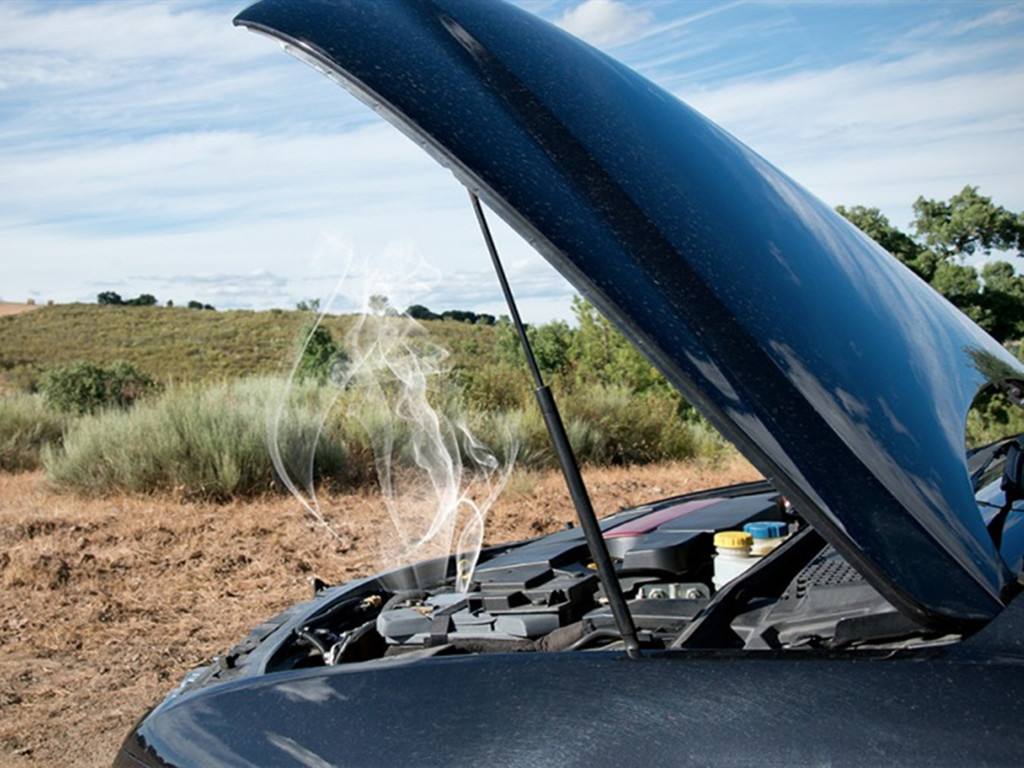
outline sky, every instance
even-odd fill
[[[420,303],[436,311],[455,308],[502,314],[505,310],[463,188],[415,145],[326,78],[286,54],[271,40],[232,26],[230,19],[248,3],[231,0],[0,0],[0,301],[91,302],[104,290],[129,298],[145,293],[179,304],[194,300],[223,309],[290,308],[316,298],[338,312],[356,309],[364,293],[384,293],[397,308]],[[916,197],[946,199],[969,183],[1013,212],[1024,209],[1024,2],[842,2],[759,2],[522,0],[518,4],[574,33],[645,75],[722,126],[829,204],[877,206],[897,226],[907,231]],[[522,312],[531,323],[571,317],[572,288],[511,231],[495,223],[496,237]]]

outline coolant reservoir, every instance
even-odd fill
[[[786,523],[779,521],[756,521],[744,525],[742,529],[753,537],[753,542],[751,552],[753,556],[763,556],[768,554],[778,547],[788,535],[788,527]]]
[[[716,555],[714,559],[714,568],[713,583],[716,591],[741,574],[759,560],[751,555],[754,540],[751,534],[743,531],[725,531],[714,534],[714,545],[716,549]]]

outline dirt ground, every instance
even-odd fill
[[[108,766],[131,725],[193,668],[226,649],[260,621],[309,596],[312,576],[334,583],[381,569],[377,539],[384,508],[375,494],[339,495],[321,500],[341,538],[328,535],[297,502],[287,497],[223,505],[180,502],[170,498],[134,497],[83,499],[52,493],[40,474],[0,475],[0,764]],[[594,470],[585,473],[599,516],[657,498],[757,477],[751,466],[739,460],[717,468],[688,464]],[[558,529],[574,515],[557,475],[515,474],[489,516],[487,543],[516,540]]]
[[[11,315],[38,309],[43,305],[38,304],[34,304],[10,302],[6,302],[0,301],[0,316]]]

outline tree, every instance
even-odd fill
[[[971,255],[979,251],[987,255],[992,251],[1016,251],[1019,256],[1024,248],[1024,215],[1012,213],[1001,206],[994,205],[991,198],[978,194],[978,187],[967,185],[947,202],[918,198],[914,205],[915,218],[913,223],[917,237],[923,240],[925,245],[942,257]]]
[[[299,311],[306,311],[316,313],[320,313],[321,301],[318,297],[310,300],[301,300],[296,305],[296,309]]]
[[[369,297],[368,302],[368,308],[370,312],[376,315],[387,315],[394,314],[393,308],[391,308],[389,300],[387,296],[382,294],[374,294]]]
[[[430,320],[438,320],[441,316],[431,311],[425,306],[417,304],[409,306],[406,310],[405,314],[411,318],[419,321]]]
[[[313,322],[305,324],[300,336],[304,343],[301,349],[295,375],[297,379],[312,379],[320,383],[326,383],[349,359],[343,347],[335,341],[329,330],[322,325]]]
[[[577,377],[592,376],[598,381],[616,383],[636,393],[654,391],[673,392],[672,388],[662,374],[588,301],[577,295],[573,299],[573,312],[579,325],[572,339],[572,358],[576,367]]]
[[[838,206],[837,211],[913,270],[952,303],[1000,342],[1019,337],[1024,331],[1024,279],[1017,276],[1012,265],[1004,261],[990,261],[982,267],[980,274],[975,267],[961,263],[964,257],[978,253],[988,255],[993,251],[1016,251],[1016,255],[1024,255],[1024,214],[1016,214],[993,204],[991,198],[979,194],[977,187],[967,186],[947,201],[930,200],[920,197],[914,204],[914,237],[908,236],[892,225],[877,208]]]
[[[453,309],[442,312],[441,317],[442,319],[473,324],[476,322],[477,316],[475,312],[464,310],[459,310]]]
[[[155,296],[147,293],[141,294],[136,298],[125,300],[117,293],[112,291],[105,291],[97,294],[97,300],[100,305],[125,306],[153,306],[157,304],[157,300]]]
[[[991,314],[981,301],[981,286],[977,271],[974,267],[962,265],[951,261],[940,261],[930,284],[948,300],[976,323],[990,332],[992,323]]]
[[[1024,334],[1024,277],[1016,274],[1012,265],[1004,261],[993,261],[982,266],[981,277],[984,285],[981,298],[984,306],[988,311],[991,318],[989,332],[996,339],[1020,339]]]

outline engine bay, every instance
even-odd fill
[[[614,514],[601,521],[601,527],[643,648],[846,648],[922,637],[922,629],[904,618],[830,547],[805,525],[780,495],[761,486],[736,496],[687,496]],[[486,549],[468,582],[460,579],[460,562],[452,558],[446,578],[436,584],[418,584],[410,569],[401,569],[346,587],[326,588],[319,594],[317,610],[307,612],[266,659],[264,672],[379,660],[408,659],[469,653],[613,649],[621,647],[621,638],[580,530],[571,528],[518,545]],[[754,558],[747,572],[716,588],[716,534],[768,522],[787,531],[779,547]],[[227,657],[236,660],[262,638],[253,636]]]

